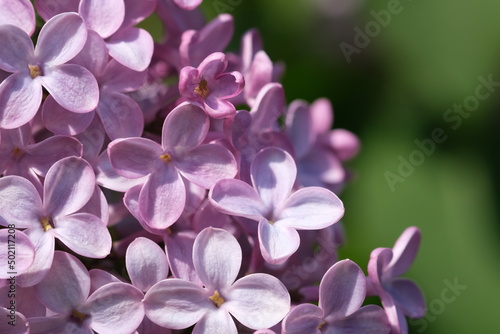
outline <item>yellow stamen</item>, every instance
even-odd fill
[[[268,221],[270,225],[274,225],[275,222],[271,220],[268,220]]]
[[[28,65],[28,67],[30,71],[30,75],[32,79],[34,79],[38,76],[41,76],[42,74],[41,69],[36,65]]]
[[[24,153],[23,152],[20,148],[16,147],[15,146],[12,152],[13,155],[16,156],[20,156]]]
[[[322,328],[320,327],[322,327],[327,323],[324,321],[320,323],[317,328],[318,328],[318,330]]]
[[[199,84],[194,90],[195,93],[199,95],[204,99],[208,96],[210,92],[207,86],[208,84],[206,80],[204,79],[202,79]]]
[[[53,228],[51,223],[51,219],[49,217],[45,217],[45,218],[40,219],[40,222],[42,226],[44,232],[46,232],[51,229]]]
[[[216,290],[212,296],[208,298],[218,307],[220,307],[225,301],[225,299],[224,298],[220,296],[219,292]]]
[[[172,158],[170,154],[166,153],[167,154],[160,155],[160,158],[166,163],[170,162]]]
[[[77,318],[74,320],[77,320],[81,322],[85,321],[88,317],[89,319],[89,315],[78,312],[80,311],[74,310],[73,310],[71,315],[73,318]]]

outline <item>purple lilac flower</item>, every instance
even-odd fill
[[[208,115],[217,119],[228,117],[234,115],[236,111],[234,106],[226,100],[239,94],[244,86],[244,79],[240,72],[236,72],[224,73],[227,66],[227,59],[225,53],[217,52],[210,55],[196,68],[189,66],[183,68],[179,75],[179,90],[182,96],[187,99],[202,104]]]
[[[30,121],[35,115],[42,101],[42,87],[46,88],[58,103],[65,108],[74,112],[88,112],[94,109],[97,105],[99,93],[96,80],[90,72],[81,66],[65,63],[78,54],[85,44],[87,36],[87,32],[80,16],[75,13],[63,13],[52,18],[41,28],[36,48],[33,48],[33,44],[29,36],[21,29],[11,25],[0,25],[0,42],[3,46],[0,52],[0,69],[13,73],[0,84],[0,128],[16,128]]]
[[[312,230],[325,228],[337,222],[344,214],[343,204],[335,194],[323,188],[315,187],[303,188],[292,194],[292,190],[296,177],[296,166],[291,156],[283,150],[276,148],[267,148],[258,153],[252,163],[251,168],[252,186],[240,180],[232,179],[221,180],[210,190],[209,197],[213,205],[221,211],[228,214],[248,218],[259,222],[258,230],[259,242],[263,257],[268,263],[283,263],[299,248],[300,240],[297,230]]]
[[[45,279],[35,286],[37,297],[50,311],[49,316],[32,318],[28,318],[30,325],[30,333],[44,334],[67,333],[90,333],[94,330],[99,333],[118,333],[128,334],[138,327],[144,316],[142,301],[143,294],[132,285],[124,283],[109,283],[98,289],[89,296],[90,290],[90,276],[83,264],[75,257],[65,252],[56,251],[54,255],[54,261]]]
[[[383,309],[374,305],[361,306],[366,296],[366,279],[362,271],[357,264],[349,260],[342,260],[333,265],[325,274],[320,283],[319,291],[319,305],[309,304],[301,304],[295,307],[285,318],[282,325],[283,334],[301,334],[305,333],[316,334],[346,334],[350,333],[363,334],[389,334],[390,327]]]
[[[111,247],[111,237],[104,223],[97,217],[91,214],[77,212],[88,202],[95,190],[95,178],[93,170],[83,159],[75,157],[67,157],[54,164],[47,173],[43,187],[43,198],[28,180],[17,176],[7,176],[0,179],[0,195],[3,199],[0,203],[0,224],[4,225],[13,224],[18,228],[26,228],[24,232],[35,246],[36,253],[34,261],[26,273],[18,277],[18,282],[23,286],[31,286],[41,281],[47,273],[52,263],[55,238],[59,239],[74,252],[87,257],[102,258],[109,254]]]
[[[181,329],[196,324],[193,333],[237,333],[231,314],[244,326],[254,329],[268,328],[279,322],[286,314],[290,307],[290,297],[287,290],[279,280],[272,276],[260,273],[248,275],[235,281],[239,271],[242,258],[241,249],[236,239],[230,234],[224,230],[213,228],[208,228],[199,233],[194,244],[193,255],[193,261],[196,271],[205,287],[180,279],[169,279],[163,280],[154,285],[147,293],[144,301],[146,314],[152,321],[163,327],[174,329]]]
[[[173,224],[180,216],[184,208],[186,199],[186,191],[181,175],[198,186],[208,189],[214,185],[216,181],[224,178],[233,177],[236,173],[236,163],[230,152],[225,148],[216,144],[202,144],[208,132],[209,119],[199,104],[183,103],[174,109],[165,120],[162,132],[162,141],[161,145],[149,139],[143,138],[134,138],[118,139],[109,144],[108,153],[111,164],[119,175],[129,178],[137,178],[149,175],[148,179],[142,188],[139,197],[139,208],[141,216],[147,224],[154,228],[166,228]]]
[[[424,316],[426,311],[425,299],[420,289],[416,283],[409,279],[398,277],[408,270],[415,258],[419,247],[421,236],[420,230],[415,227],[408,227],[397,240],[393,248],[378,248],[372,251],[368,265],[369,281],[372,285],[369,294],[374,294],[379,296],[386,312],[392,328],[392,333],[400,333],[404,334],[408,333],[408,329],[405,317],[419,318]]]

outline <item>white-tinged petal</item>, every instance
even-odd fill
[[[280,224],[270,222],[264,218],[259,223],[258,236],[262,255],[267,262],[274,264],[280,264],[287,260],[298,248],[300,244],[300,238],[298,232],[294,229],[288,226],[284,226]]]
[[[34,185],[24,178],[17,176],[6,176],[0,179],[0,224],[5,226],[12,224],[17,228],[40,227],[39,219],[43,212],[42,202],[38,193]]]

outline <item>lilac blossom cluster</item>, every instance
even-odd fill
[[[344,239],[340,221],[345,211],[338,195],[351,175],[343,163],[355,156],[360,146],[357,137],[345,129],[332,130],[333,114],[330,102],[321,98],[311,104],[298,99],[287,105],[283,88],[279,81],[284,66],[270,61],[257,31],[251,29],[243,36],[239,53],[224,51],[233,36],[233,17],[224,13],[207,23],[197,7],[202,0],[34,0],[0,0],[0,226],[16,229],[15,326],[5,320],[11,312],[7,290],[12,281],[5,254],[0,254],[0,332],[5,333],[289,333],[408,333],[406,317],[422,317],[425,312],[425,299],[415,282],[400,277],[414,261],[420,242],[420,231],[415,226],[405,230],[393,248],[377,248],[371,254],[366,275],[351,259],[339,260],[336,251]],[[159,42],[137,24],[153,14],[162,21],[163,37]],[[311,258],[318,263],[305,274],[289,279],[289,269]],[[1,252],[7,249],[7,228],[0,229]],[[368,296],[378,296],[381,305],[363,305]]]

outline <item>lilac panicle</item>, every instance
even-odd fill
[[[81,66],[65,63],[78,54],[85,44],[87,36],[87,32],[81,18],[75,13],[63,13],[52,18],[43,26],[40,32],[36,48],[34,48],[31,39],[23,30],[11,25],[0,25],[0,44],[4,45],[0,52],[0,69],[13,73],[0,84],[0,127],[7,128],[13,128],[21,126],[31,120],[35,115],[42,101],[42,86],[46,89],[62,107],[75,112],[88,112],[94,109],[97,105],[99,93],[96,81],[92,74]],[[87,93],[81,95],[82,90]]]
[[[196,270],[205,287],[179,279],[169,279],[163,280],[154,285],[146,294],[144,303],[147,317],[160,326],[173,329],[181,329],[196,324],[193,333],[210,333],[221,332],[229,334],[238,332],[230,314],[234,316],[244,326],[255,329],[268,328],[279,322],[286,314],[290,307],[290,297],[286,289],[277,278],[264,274],[252,274],[235,281],[239,271],[242,258],[241,248],[235,238],[225,230],[213,228],[207,228],[200,232],[195,241],[193,251],[193,262]],[[178,312],[182,310],[190,310],[187,312]]]
[[[292,193],[292,189],[295,182],[296,174],[295,164],[291,156],[283,150],[276,148],[268,148],[259,152],[252,163],[251,168],[252,186],[240,180],[227,179],[219,181],[210,191],[209,197],[213,205],[221,211],[228,214],[248,218],[259,222],[258,229],[259,242],[263,257],[268,262],[276,264],[285,262],[299,247],[300,239],[297,230],[312,230],[325,228],[337,222],[343,216],[344,210],[342,203],[335,194],[323,188],[315,187],[304,188]]]

